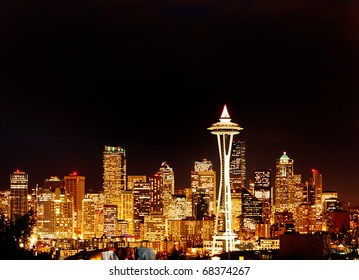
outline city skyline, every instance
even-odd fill
[[[76,174],[84,177],[87,182],[87,176],[79,171],[79,169],[74,169],[66,174],[54,174],[45,178],[37,183],[40,187],[44,187],[45,180],[49,179],[53,176],[63,179],[76,173]],[[214,163],[214,171],[216,171],[218,178],[219,176],[220,166],[218,165],[219,159],[210,159],[205,157],[200,159],[194,159],[192,163],[192,169],[188,170],[189,177],[186,179],[190,180],[190,174],[194,169],[194,165],[195,161],[205,159],[209,160]],[[157,167],[153,167],[153,173],[147,173],[143,172],[127,174],[128,175],[139,175],[152,176],[160,170],[161,165]],[[270,167],[264,168],[259,168],[255,167],[249,175],[248,179],[253,182],[255,173],[254,175],[255,170],[265,169],[269,169],[275,172],[275,162],[274,164],[274,168]],[[89,183],[86,183],[86,192],[97,191],[103,191],[103,182],[101,182],[99,187],[95,188],[89,187]],[[328,189],[324,187],[323,191],[334,191],[338,192],[339,198],[340,200],[348,202],[354,202],[351,200],[347,200],[343,199],[343,195],[341,194],[340,190],[334,189]],[[294,172],[294,174],[302,175],[302,182],[308,181],[310,174],[316,168],[311,168],[309,171],[307,176],[304,174]],[[31,177],[31,174],[28,174],[27,170],[17,169],[10,172],[24,172]],[[190,187],[190,181],[187,185],[176,185],[176,188]],[[276,161],[285,154],[287,157],[287,151],[283,151],[283,152],[276,160]],[[36,185],[33,184],[29,184],[29,190]],[[289,156],[290,159],[294,161],[294,167],[295,165],[295,159]],[[235,139],[234,137],[234,141],[240,140],[243,141],[243,139]],[[176,181],[176,173],[174,169],[175,177],[175,183]],[[274,176],[272,179],[272,184],[274,184]],[[121,149],[123,148],[119,146],[115,146]],[[127,161],[132,161],[126,157]],[[7,188],[1,188],[2,191]],[[103,172],[102,168],[99,172]],[[325,177],[325,173],[321,175]],[[167,161],[164,160],[161,164]],[[172,167],[171,163],[168,165]],[[104,147],[106,150],[106,145]],[[357,206],[356,204],[352,206]],[[125,152],[128,153],[128,151]],[[31,182],[31,180],[28,181]]]
[[[151,176],[165,160],[174,169],[176,187],[188,187],[194,160],[205,158],[212,161],[215,169],[219,171],[217,144],[206,128],[218,120],[224,104],[228,105],[229,115],[244,129],[237,138],[246,142],[247,164],[247,178],[253,179],[255,169],[274,169],[276,160],[285,152],[294,162],[294,173],[307,180],[313,167],[323,176],[323,190],[336,190],[341,200],[350,201],[355,205],[359,205],[359,189],[356,182],[359,132],[358,101],[358,41],[356,34],[358,2],[352,1],[326,1],[318,4],[308,0],[288,3],[282,0],[266,1],[219,1],[211,0],[204,3],[197,1],[186,3],[182,1],[136,2],[126,1],[119,3],[82,1],[77,6],[36,1],[22,9],[10,3],[0,3],[5,24],[0,27],[3,43],[1,47],[2,63],[0,70],[0,120],[2,156],[0,162],[0,189],[9,188],[9,175],[18,168],[29,174],[30,187],[42,183],[51,176],[63,177],[75,170],[86,177],[86,189],[102,189],[102,149],[106,145],[126,148],[129,175],[141,174]]]

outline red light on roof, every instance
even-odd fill
[[[75,171],[73,171],[72,175],[76,176],[78,173]]]

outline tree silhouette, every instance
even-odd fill
[[[34,217],[34,210],[29,210],[26,214],[22,216],[18,216],[14,218],[9,220],[4,214],[0,214],[0,259],[6,260],[27,259],[35,259],[40,258],[31,247],[30,240],[31,234],[32,236],[34,226],[36,225],[36,221]],[[42,259],[46,258],[51,259],[50,256],[44,256],[41,254]]]

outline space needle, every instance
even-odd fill
[[[232,228],[232,204],[231,199],[230,176],[230,159],[234,134],[239,134],[242,129],[238,124],[232,122],[226,106],[225,104],[222,113],[218,122],[213,124],[207,129],[217,136],[220,160],[220,178],[215,221],[212,248],[212,256],[214,253],[217,240],[222,241],[225,245],[226,252],[234,251],[234,241],[237,237]],[[223,226],[219,229],[219,222],[220,216],[223,221]]]

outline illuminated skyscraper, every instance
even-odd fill
[[[58,239],[65,239],[74,238],[74,225],[73,221],[74,213],[74,208],[73,197],[69,194],[65,188],[59,189],[61,188],[55,188],[54,205],[54,233],[54,237]]]
[[[120,147],[105,146],[103,153],[103,183],[105,203],[107,205],[116,205],[119,209],[121,202],[121,191],[126,191],[126,154],[124,149]],[[118,218],[120,218],[118,212]]]
[[[85,197],[85,177],[83,176],[79,176],[77,172],[73,172],[67,176],[64,176],[64,184],[65,188],[69,194],[73,199],[74,207],[74,232],[77,237],[80,237],[81,233],[82,223],[82,201]]]
[[[275,191],[274,200],[275,211],[282,212],[286,210],[294,213],[293,205],[292,200],[293,202],[294,190],[294,163],[293,159],[290,159],[286,153],[287,152],[283,152],[283,155],[277,160],[276,165]]]
[[[38,187],[36,192],[37,204],[37,231],[38,237],[45,239],[46,238],[54,238],[55,234],[55,191],[58,187],[59,190],[64,189],[64,181],[56,176],[52,176],[49,178],[45,179],[44,184],[44,188]]]
[[[265,224],[269,224],[271,223],[270,219],[271,215],[272,195],[273,190],[272,189],[272,181],[271,177],[273,172],[269,169],[256,169],[254,172],[254,196],[262,202],[263,212],[263,223]]]
[[[206,159],[194,161],[194,171],[191,171],[191,182],[193,206],[193,216],[197,219],[202,219],[205,217],[209,217],[215,214],[216,200],[216,173],[213,169],[213,165],[212,162]]]
[[[212,254],[214,253],[215,245],[217,240],[222,240],[225,244],[225,252],[232,251],[234,248],[234,239],[238,236],[234,234],[232,226],[232,204],[231,199],[230,176],[230,159],[233,140],[233,136],[239,133],[242,128],[237,124],[232,122],[226,106],[225,104],[222,113],[220,117],[219,122],[212,124],[212,126],[208,128],[212,134],[218,135],[217,136],[220,160],[220,178],[216,212],[215,225],[213,239]],[[219,226],[220,217],[224,217],[223,226]]]
[[[103,236],[104,231],[103,227],[104,221],[104,215],[103,211],[104,205],[104,197],[102,192],[98,193],[86,193],[84,198],[82,202],[82,235],[83,239],[99,238]]]
[[[175,185],[174,174],[173,168],[170,167],[167,163],[168,162],[162,162],[161,166],[157,172],[156,175],[159,179],[159,187],[161,191],[163,206],[162,212],[165,217],[168,217],[169,213],[170,206],[173,198]]]
[[[230,186],[231,190],[232,210],[232,227],[235,232],[240,232],[240,227],[239,218],[242,214],[242,194],[243,188],[247,187],[246,178],[246,150],[245,141],[237,140],[238,141],[233,141],[232,146],[232,151],[230,159]]]
[[[125,149],[119,147],[105,146],[103,153],[103,182],[105,203],[106,207],[104,207],[105,223],[104,227],[106,232],[112,235],[118,233],[116,229],[124,230],[123,220],[127,224],[127,234],[133,235],[134,227],[133,218],[134,204],[133,191],[127,189],[127,181],[126,158]],[[118,221],[122,225],[112,225]],[[112,232],[114,226],[115,233]],[[116,215],[114,215],[114,211],[116,211]]]
[[[28,209],[27,197],[28,193],[28,174],[22,171],[16,170],[10,176],[10,218],[13,219],[24,215],[27,213]]]
[[[39,188],[37,191],[37,233],[40,238],[54,238],[55,220],[55,212],[54,203],[55,195],[54,190],[47,188]]]
[[[320,217],[322,214],[323,209],[322,198],[323,191],[322,180],[322,175],[318,173],[318,170],[314,169],[312,169],[312,172],[310,180],[312,181],[314,186],[315,192],[315,199],[316,213],[317,217]]]
[[[294,161],[288,157],[285,151],[282,156],[276,161],[276,167],[274,199],[274,206],[272,210],[273,218],[276,214],[276,212],[280,212],[284,213],[286,211],[290,212],[294,220],[296,220],[297,208],[303,201],[303,186],[300,174],[294,174]]]
[[[232,152],[230,160],[230,174],[231,188],[232,194],[237,193],[240,195],[242,187],[246,187],[246,150],[245,141],[237,140],[239,141],[234,141],[232,144]]]
[[[322,196],[323,192],[322,181],[322,175],[318,173],[317,169],[312,169],[310,174],[309,181],[305,183],[303,194],[304,201],[311,204],[315,206],[315,215],[317,220],[316,223],[316,230],[322,230],[321,225],[322,227],[322,221],[323,203]]]
[[[137,176],[128,176],[128,186],[131,185],[131,190],[133,190],[134,204],[134,235],[136,239],[140,240],[143,236],[143,231],[144,217],[150,214],[151,208],[151,184],[147,181],[147,176],[143,175],[139,175]]]

